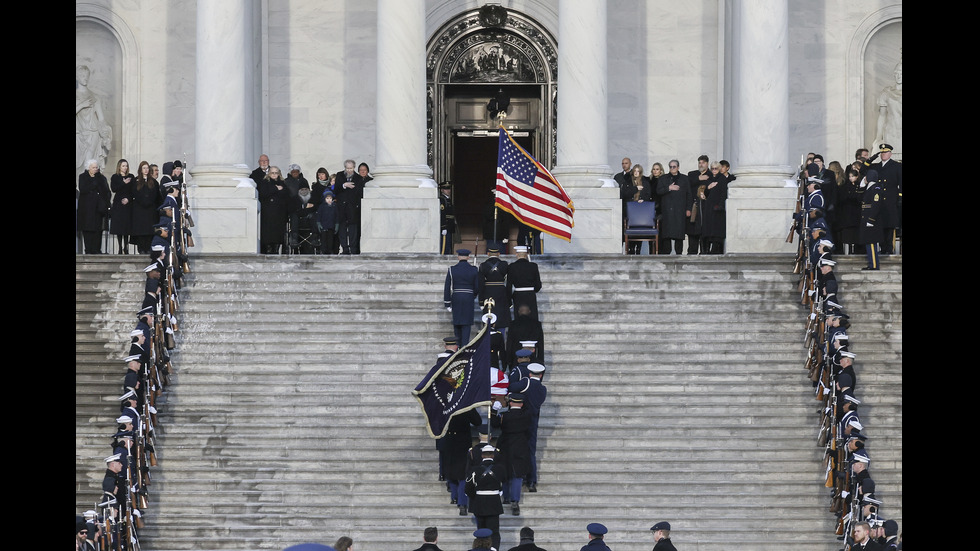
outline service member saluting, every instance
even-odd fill
[[[477,268],[468,263],[470,251],[466,249],[457,250],[458,263],[450,267],[447,273],[444,289],[444,305],[452,314],[455,335],[459,346],[468,345],[474,316],[474,300],[476,296],[478,272]]]

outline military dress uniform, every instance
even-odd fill
[[[879,270],[879,260],[880,244],[884,238],[884,234],[880,217],[882,209],[882,203],[883,191],[880,183],[876,181],[878,176],[875,170],[869,170],[867,177],[867,186],[864,190],[862,196],[861,216],[858,233],[858,243],[866,246],[868,265],[864,270]]]
[[[523,479],[531,472],[530,437],[533,420],[531,409],[523,407],[524,396],[516,392],[510,396],[512,406],[500,410],[499,414],[491,418],[491,426],[500,428],[501,432],[498,443],[503,459],[507,482],[504,488],[504,500],[513,502],[513,514],[519,514],[519,504]]]
[[[507,279],[507,293],[511,298],[515,315],[521,304],[527,304],[531,310],[530,315],[532,319],[539,320],[536,297],[536,293],[540,291],[542,285],[537,264],[525,258],[519,258],[508,266]]]
[[[492,539],[495,548],[499,548],[499,517],[503,512],[503,507],[500,500],[500,494],[505,478],[505,474],[501,467],[495,464],[493,458],[485,458],[473,468],[466,481],[466,490],[469,497],[469,512],[474,515],[478,528],[488,528],[493,531]],[[484,447],[493,448],[489,444]]]
[[[444,306],[452,311],[452,320],[457,341],[461,347],[466,346],[469,340],[475,312],[474,301],[478,284],[478,270],[465,259],[463,259],[448,269],[444,287]],[[456,252],[461,257],[468,257],[471,252],[465,249],[461,249]]]
[[[893,254],[894,248],[895,229],[901,227],[902,170],[902,164],[890,158],[889,160],[872,164],[870,168],[878,173],[878,181],[882,187],[880,220],[882,231],[882,239],[880,243],[881,252],[885,254]],[[891,151],[891,146],[887,144],[880,144],[879,153]]]
[[[510,298],[506,284],[509,263],[498,256],[491,256],[479,266],[478,291],[478,303],[481,307],[488,298],[492,298],[494,302],[492,313],[496,316],[495,327],[499,330],[505,330],[509,327],[511,320],[510,307]],[[489,254],[499,253],[499,246],[493,243],[488,250]]]
[[[447,255],[452,254],[452,250],[456,228],[456,223],[454,207],[451,198],[440,192],[438,196],[440,205],[440,254]],[[440,185],[440,189],[447,189],[452,188],[447,181]]]

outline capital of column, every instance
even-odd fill
[[[388,165],[386,166],[377,166],[372,172],[374,178],[367,184],[366,188],[378,187],[385,188],[435,188],[437,183],[432,179],[433,171],[426,165]]]

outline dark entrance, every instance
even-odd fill
[[[479,238],[478,250],[473,251],[482,254],[486,253],[486,239],[493,237],[493,207],[494,199],[492,193],[495,187],[496,179],[498,140],[496,133],[486,136],[464,136],[454,133],[452,143],[452,157],[451,180],[453,184],[453,200],[457,223],[463,247],[474,249]],[[517,230],[516,221],[507,212],[499,211],[497,241],[507,238],[512,242],[516,240]],[[529,135],[521,136],[511,134],[516,142],[528,151],[533,151],[533,137]],[[508,247],[507,252],[512,252]]]

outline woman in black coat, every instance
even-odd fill
[[[260,204],[260,245],[262,254],[278,254],[280,248],[284,241],[288,217],[293,203],[279,168],[272,165],[265,177],[258,185],[258,193]]]
[[[151,176],[149,163],[143,160],[139,166],[133,188],[132,222],[131,227],[132,242],[136,245],[139,254],[148,254],[154,234],[153,226],[159,222],[159,214],[158,209],[161,203],[160,194],[160,187],[156,179]]]
[[[841,245],[840,252],[844,253],[844,245],[849,249],[848,254],[860,254],[864,252],[857,247],[859,226],[861,214],[862,191],[858,188],[862,178],[860,167],[848,166],[837,194],[837,222],[840,233],[839,238]]]
[[[86,162],[87,170],[80,174],[78,182],[78,198],[76,222],[77,230],[82,232],[85,254],[102,254],[101,245],[102,232],[104,231],[106,219],[109,215],[110,197],[110,189],[105,177],[100,171],[98,163],[94,158]]]
[[[133,190],[135,183],[135,177],[130,172],[129,162],[125,159],[119,159],[116,169],[110,180],[110,188],[113,193],[109,228],[110,234],[115,235],[117,240],[117,254],[128,254],[129,235],[131,235]]]
[[[703,238],[706,244],[703,252],[707,254],[722,254],[724,241],[726,236],[726,222],[725,205],[727,198],[729,177],[721,173],[721,167],[720,163],[714,163],[710,168],[711,175],[705,188],[705,199],[703,203]]]

